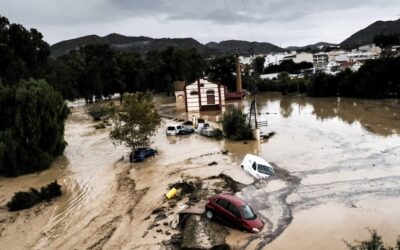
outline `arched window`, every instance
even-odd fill
[[[215,91],[213,90],[207,90],[206,93],[208,95],[214,95],[215,93]]]

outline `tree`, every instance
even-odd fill
[[[134,150],[140,147],[148,147],[150,143],[150,137],[154,135],[161,121],[154,104],[149,93],[135,93],[131,94],[124,94],[123,101],[121,108],[117,110],[113,117],[114,126],[110,134],[111,139],[113,140],[115,144],[124,144]]]
[[[61,95],[52,88],[43,80],[30,80],[28,81],[22,81],[16,86],[0,86],[0,116],[2,121],[0,124],[0,175],[15,176],[48,168],[55,157],[63,153],[66,143],[64,140],[64,123],[69,113],[69,111],[64,102]]]
[[[120,69],[118,66],[115,53],[107,44],[98,44],[96,45],[88,45],[80,49],[80,53],[83,59],[84,70],[79,82],[80,93],[84,96],[87,102],[91,102],[93,96],[100,100],[103,96],[107,96],[116,93],[124,93],[124,86],[121,80]]]
[[[47,65],[47,60],[50,54],[49,45],[42,40],[42,34],[34,29],[26,30],[22,25],[18,24],[10,23],[8,19],[0,15],[0,79],[3,84],[8,85],[13,85],[18,83],[22,79],[27,79],[31,77],[38,79],[44,76]]]
[[[232,73],[234,73],[236,69],[235,64],[235,57],[233,56],[224,56],[222,57],[218,57],[210,61],[210,66],[207,72],[208,75],[211,80],[216,81],[222,81],[220,82],[229,88],[227,89],[234,90],[236,89],[236,78],[234,74]]]
[[[241,109],[233,108],[225,112],[222,123],[224,132],[227,137],[234,140],[244,140],[251,139],[253,138],[251,126],[247,123],[246,115],[242,113]]]
[[[252,67],[255,73],[258,73],[256,74],[261,75],[263,73],[264,69],[265,58],[259,56],[254,59],[252,63]]]

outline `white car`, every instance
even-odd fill
[[[180,130],[182,129],[182,125],[169,125],[168,127],[167,125],[166,134],[167,136],[171,135],[175,135],[179,134]]]
[[[255,155],[250,154],[246,154],[240,166],[252,176],[257,179],[264,179],[275,174],[273,167],[267,162],[263,159]]]

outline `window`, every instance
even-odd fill
[[[260,164],[258,164],[258,172],[263,173],[261,174],[274,175],[274,171],[271,167]]]
[[[235,206],[230,203],[229,202],[228,210],[233,214],[238,217],[240,217],[240,212]]]
[[[253,170],[256,170],[256,162],[253,162],[252,166]]]
[[[215,91],[213,90],[207,90],[206,93],[208,95],[214,95]]]
[[[178,127],[177,125],[177,129],[182,129],[182,126],[179,125]]]
[[[257,218],[257,217],[249,205],[245,205],[241,207],[240,208],[243,214],[243,217],[248,220],[252,220],[256,218]]]
[[[227,209],[228,205],[228,202],[227,201],[223,199],[219,199],[216,203],[222,207],[226,209]]]
[[[192,91],[191,90],[190,95],[198,95],[198,91]]]
[[[167,130],[170,131],[174,131],[175,129],[175,127],[171,126],[167,127]]]

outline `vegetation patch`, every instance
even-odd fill
[[[30,208],[39,203],[43,201],[47,201],[48,202],[57,197],[62,195],[61,186],[55,181],[45,186],[41,187],[40,191],[36,190],[37,189],[32,188],[27,192],[21,191],[15,193],[11,200],[6,204],[8,211],[17,211]]]
[[[346,241],[345,242],[345,243],[350,250],[400,250],[400,236],[398,239],[395,247],[387,246],[385,246],[381,236],[378,235],[376,230],[369,230],[370,232],[370,239],[363,241],[355,241],[355,244],[353,245]]]
[[[222,122],[224,132],[227,137],[234,140],[244,140],[253,139],[252,131],[251,127],[247,122],[246,116],[240,109],[234,108],[225,112]]]
[[[91,105],[88,109],[88,114],[92,117],[94,121],[99,121],[104,118],[108,116],[112,113],[113,107],[112,103],[108,104],[103,104],[98,103]]]

